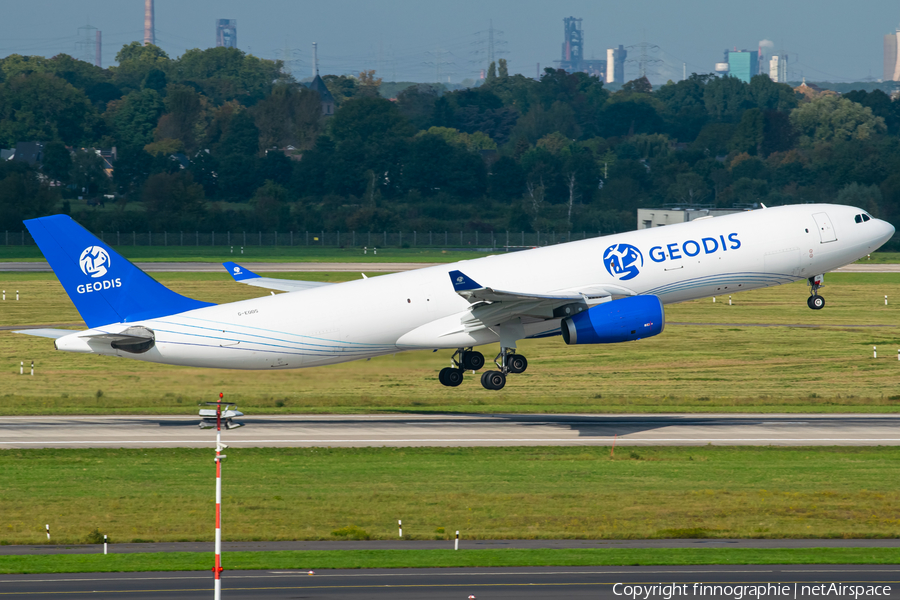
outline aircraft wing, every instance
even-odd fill
[[[449,275],[455,291],[470,302],[471,306],[461,321],[464,329],[468,332],[491,327],[516,318],[522,318],[533,321],[565,316],[568,312],[556,314],[566,305],[579,304],[586,307],[608,301],[618,297],[635,295],[634,291],[615,285],[595,285],[562,290],[548,294],[541,294],[500,290],[480,285],[460,271],[451,271]]]
[[[289,292],[305,290],[313,288],[333,284],[326,282],[316,282],[262,277],[245,268],[233,262],[225,262],[223,265],[237,282],[258,287]]]

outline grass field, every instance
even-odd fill
[[[226,581],[230,570],[297,570],[388,568],[574,566],[696,565],[837,564],[895,564],[900,561],[900,550],[889,548],[864,549],[860,548],[775,549],[765,550],[693,548],[689,549],[583,549],[571,550],[549,549],[523,550],[431,550],[227,552],[223,555]],[[211,553],[165,553],[17,556],[0,556],[0,573],[146,572],[151,571],[209,571]]]
[[[435,248],[378,248],[375,255],[370,247],[365,255],[361,246],[349,248],[302,246],[287,247],[255,246],[245,247],[242,255],[237,245],[231,252],[229,246],[130,246],[126,245],[113,248],[128,260],[144,262],[222,262],[231,260],[237,262],[361,262],[382,263],[386,262],[441,263],[472,259],[487,256],[490,252]],[[0,246],[0,264],[4,261],[43,261],[44,257],[36,246]]]
[[[613,458],[609,448],[448,448],[276,449],[244,448],[232,445],[223,472],[223,511],[227,540],[364,539],[397,539],[396,519],[402,519],[406,538],[450,540],[457,529],[464,539],[653,538],[838,538],[895,537],[900,534],[899,481],[900,448],[647,448],[617,451]],[[116,542],[155,541],[194,541],[210,539],[214,511],[211,449],[0,450],[2,480],[0,544],[45,544],[44,525],[50,523],[54,544],[84,543],[95,529]]]
[[[149,413],[193,414],[197,404],[223,391],[250,414],[312,412],[439,411],[472,412],[880,411],[893,412],[900,409],[900,274],[847,274],[828,274],[823,292],[829,304],[820,312],[806,308],[807,288],[801,283],[733,295],[732,307],[725,296],[666,306],[668,325],[663,335],[629,344],[568,347],[558,338],[524,341],[518,349],[531,361],[528,372],[511,378],[503,392],[484,391],[476,377],[469,376],[460,388],[445,388],[437,382],[437,371],[449,363],[450,352],[413,352],[327,367],[279,372],[198,369],[150,364],[132,360],[56,352],[50,340],[0,331],[0,414]],[[81,320],[53,274],[0,273],[0,287],[7,290],[7,302],[0,304],[0,326],[75,323]],[[233,283],[226,274],[158,273],[158,279],[182,294],[214,302],[226,302],[267,294],[265,290]],[[357,277],[347,272],[283,275],[334,281]],[[36,360],[37,376],[18,376],[19,362]],[[753,324],[799,324],[812,327],[758,327]],[[878,345],[878,359],[872,357],[872,345]],[[14,290],[19,290],[21,301],[14,302]],[[497,351],[488,346],[486,356]]]

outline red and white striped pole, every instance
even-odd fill
[[[215,565],[213,569],[214,575],[214,596],[215,600],[221,600],[221,573],[223,569],[221,565],[221,474],[222,459],[225,457],[221,453],[222,448],[221,441],[221,404],[223,397],[223,393],[220,393],[219,399],[216,410],[217,435],[216,442],[216,486],[215,499],[216,503],[215,524]]]

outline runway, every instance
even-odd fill
[[[310,415],[250,416],[238,419],[248,426],[227,432],[228,444],[237,447],[382,447],[557,446],[650,446],[657,445],[680,446],[718,445],[737,446],[861,446],[900,445],[900,414],[756,414],[554,415],[406,415]],[[0,420],[0,448],[111,448],[203,447],[212,445],[215,434],[198,428],[199,417],[186,416],[44,416],[6,417]]]
[[[358,272],[393,272],[404,271],[433,266],[441,263],[363,262],[244,262],[238,258],[230,258],[253,272]],[[151,273],[172,272],[213,272],[225,274],[225,270],[221,263],[205,262],[135,262],[134,264],[143,271]],[[0,262],[0,272],[53,272],[47,261],[11,261],[9,262]]]
[[[316,571],[313,575],[301,568],[295,571],[224,571],[222,581],[223,597],[246,600],[299,598],[341,600],[379,599],[404,600],[427,598],[433,600],[551,598],[620,598],[636,585],[680,584],[678,598],[813,598],[825,596],[854,597],[853,593],[827,594],[812,586],[833,583],[856,586],[878,586],[879,598],[900,598],[900,570],[897,566],[815,565],[725,566],[575,567],[394,569]],[[212,592],[212,575],[204,572],[147,572],[143,573],[100,573],[33,575],[0,575],[0,597],[21,599],[36,597],[166,598],[170,600],[193,599]],[[734,592],[735,586],[756,586],[763,584],[778,584],[754,597],[743,587],[740,596]],[[666,598],[665,591],[643,588],[650,599]],[[876,597],[871,592],[859,594],[860,599]]]
[[[434,266],[443,263],[360,262],[356,263],[334,262],[243,262],[240,257],[229,257],[253,272],[339,272],[343,271],[358,272],[390,272],[405,271]],[[144,272],[226,272],[221,264],[208,262],[134,262]],[[47,261],[8,261],[0,263],[0,272],[52,272]],[[900,273],[900,264],[869,264],[855,263],[838,269],[833,272],[874,273]]]

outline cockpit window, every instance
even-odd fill
[[[862,221],[862,215],[858,214],[856,214],[854,219],[856,223],[861,223]]]
[[[868,221],[871,219],[869,215],[864,213],[862,216],[863,221]]]

